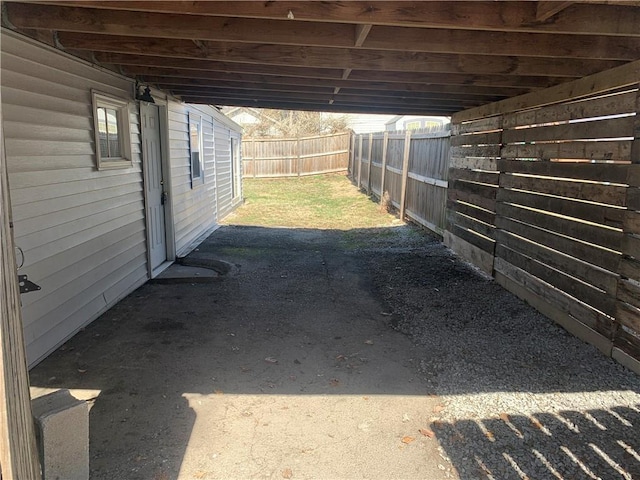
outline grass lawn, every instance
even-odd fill
[[[273,227],[289,227],[350,230],[351,229],[396,226],[401,223],[396,217],[381,210],[380,206],[359,191],[344,174],[331,174],[277,179],[243,179],[245,203],[224,220],[223,224],[250,225]]]

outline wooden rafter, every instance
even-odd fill
[[[621,38],[601,35],[570,36],[550,33],[528,33],[470,30],[454,30],[438,28],[398,28],[365,24],[330,24],[315,22],[294,22],[286,20],[267,20],[187,15],[166,15],[155,13],[144,13],[134,16],[127,11],[17,4],[8,3],[6,7],[13,25],[22,28],[127,36],[179,39],[196,39],[202,41],[235,42],[326,47],[356,48],[401,51],[409,49],[413,52],[561,58],[585,58],[607,60],[633,60],[640,56],[640,37]]]
[[[378,111],[382,113],[450,113],[558,85],[635,61],[640,57],[640,1],[591,0],[528,2],[496,1],[346,1],[342,2],[256,1],[179,1],[9,0],[4,2],[4,24],[86,59],[194,101],[305,109],[329,107],[334,111]]]
[[[222,42],[206,42],[206,52],[189,40],[171,39],[160,41],[148,37],[100,36],[71,32],[61,32],[58,36],[59,43],[66,49],[127,53],[196,59],[206,59],[254,64],[275,65],[320,68],[330,68],[397,71],[489,74],[554,76],[563,77],[580,77],[621,65],[620,61],[595,60],[586,63],[579,59],[530,57],[507,57],[488,55],[461,55],[400,52],[278,45]]]
[[[537,21],[537,2],[518,2],[464,1],[458,2],[438,1],[428,2],[414,1],[398,2],[390,1],[368,2],[349,1],[343,2],[306,2],[284,1],[271,2],[251,1],[224,1],[218,2],[196,1],[120,1],[67,0],[41,2],[51,4],[142,12],[154,12],[281,20],[287,19],[289,11],[293,12],[296,21],[367,24],[426,28],[475,29],[496,31],[549,32],[569,34],[622,35],[640,36],[637,26],[640,22],[640,13],[615,4],[603,5],[581,2],[573,6],[569,16],[562,11],[557,14],[552,23]]]

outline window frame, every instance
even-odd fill
[[[205,176],[204,167],[203,136],[203,125],[202,116],[189,112],[188,115],[188,128],[189,150],[189,161],[191,185],[192,189],[200,185],[204,184],[204,180]],[[197,126],[198,145],[195,152],[192,137],[192,126]],[[199,175],[194,177],[194,160],[193,153],[198,152]]]
[[[125,99],[118,98],[96,91],[92,91],[92,108],[94,124],[94,136],[96,160],[96,166],[98,170],[123,169],[132,167],[131,143],[129,115],[129,102]],[[108,157],[103,157],[100,145],[100,140],[98,110],[100,108],[110,109],[116,111],[116,122],[118,133],[118,139],[120,150],[120,156]]]

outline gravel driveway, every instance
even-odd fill
[[[578,479],[640,479],[640,377],[603,355],[595,348],[574,337],[471,266],[460,261],[438,241],[432,239],[424,242],[390,242],[388,246],[363,250],[378,291],[392,313],[392,327],[408,335],[419,348],[418,368],[422,377],[434,392],[443,398],[446,407],[431,426],[462,479],[492,478],[499,479]]]

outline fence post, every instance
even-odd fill
[[[250,142],[252,154],[253,174],[253,178],[256,178],[256,167],[257,169],[256,160],[256,156],[255,141],[251,139],[251,144]]]
[[[355,179],[355,136],[352,132],[349,136],[349,163],[348,172],[353,182]]]
[[[411,130],[407,130],[405,135],[405,139],[403,155],[402,180],[401,187],[400,210],[400,219],[404,220],[406,205],[406,191],[409,167],[409,158],[411,142]]]
[[[362,167],[362,150],[363,138],[362,134],[359,135],[358,164],[358,177],[357,186],[359,190],[361,187],[361,173]]]
[[[367,195],[371,195],[371,181],[372,159],[372,147],[373,133],[370,133],[369,135],[368,154],[367,158],[369,163],[368,164],[368,168],[367,189]]]
[[[380,204],[382,204],[384,200],[385,188],[385,183],[386,167],[387,159],[388,137],[388,131],[383,132],[382,160],[381,182],[380,191]]]
[[[297,176],[300,177],[301,173],[301,163],[300,144],[300,139],[298,136],[296,139],[296,145],[297,165]]]

